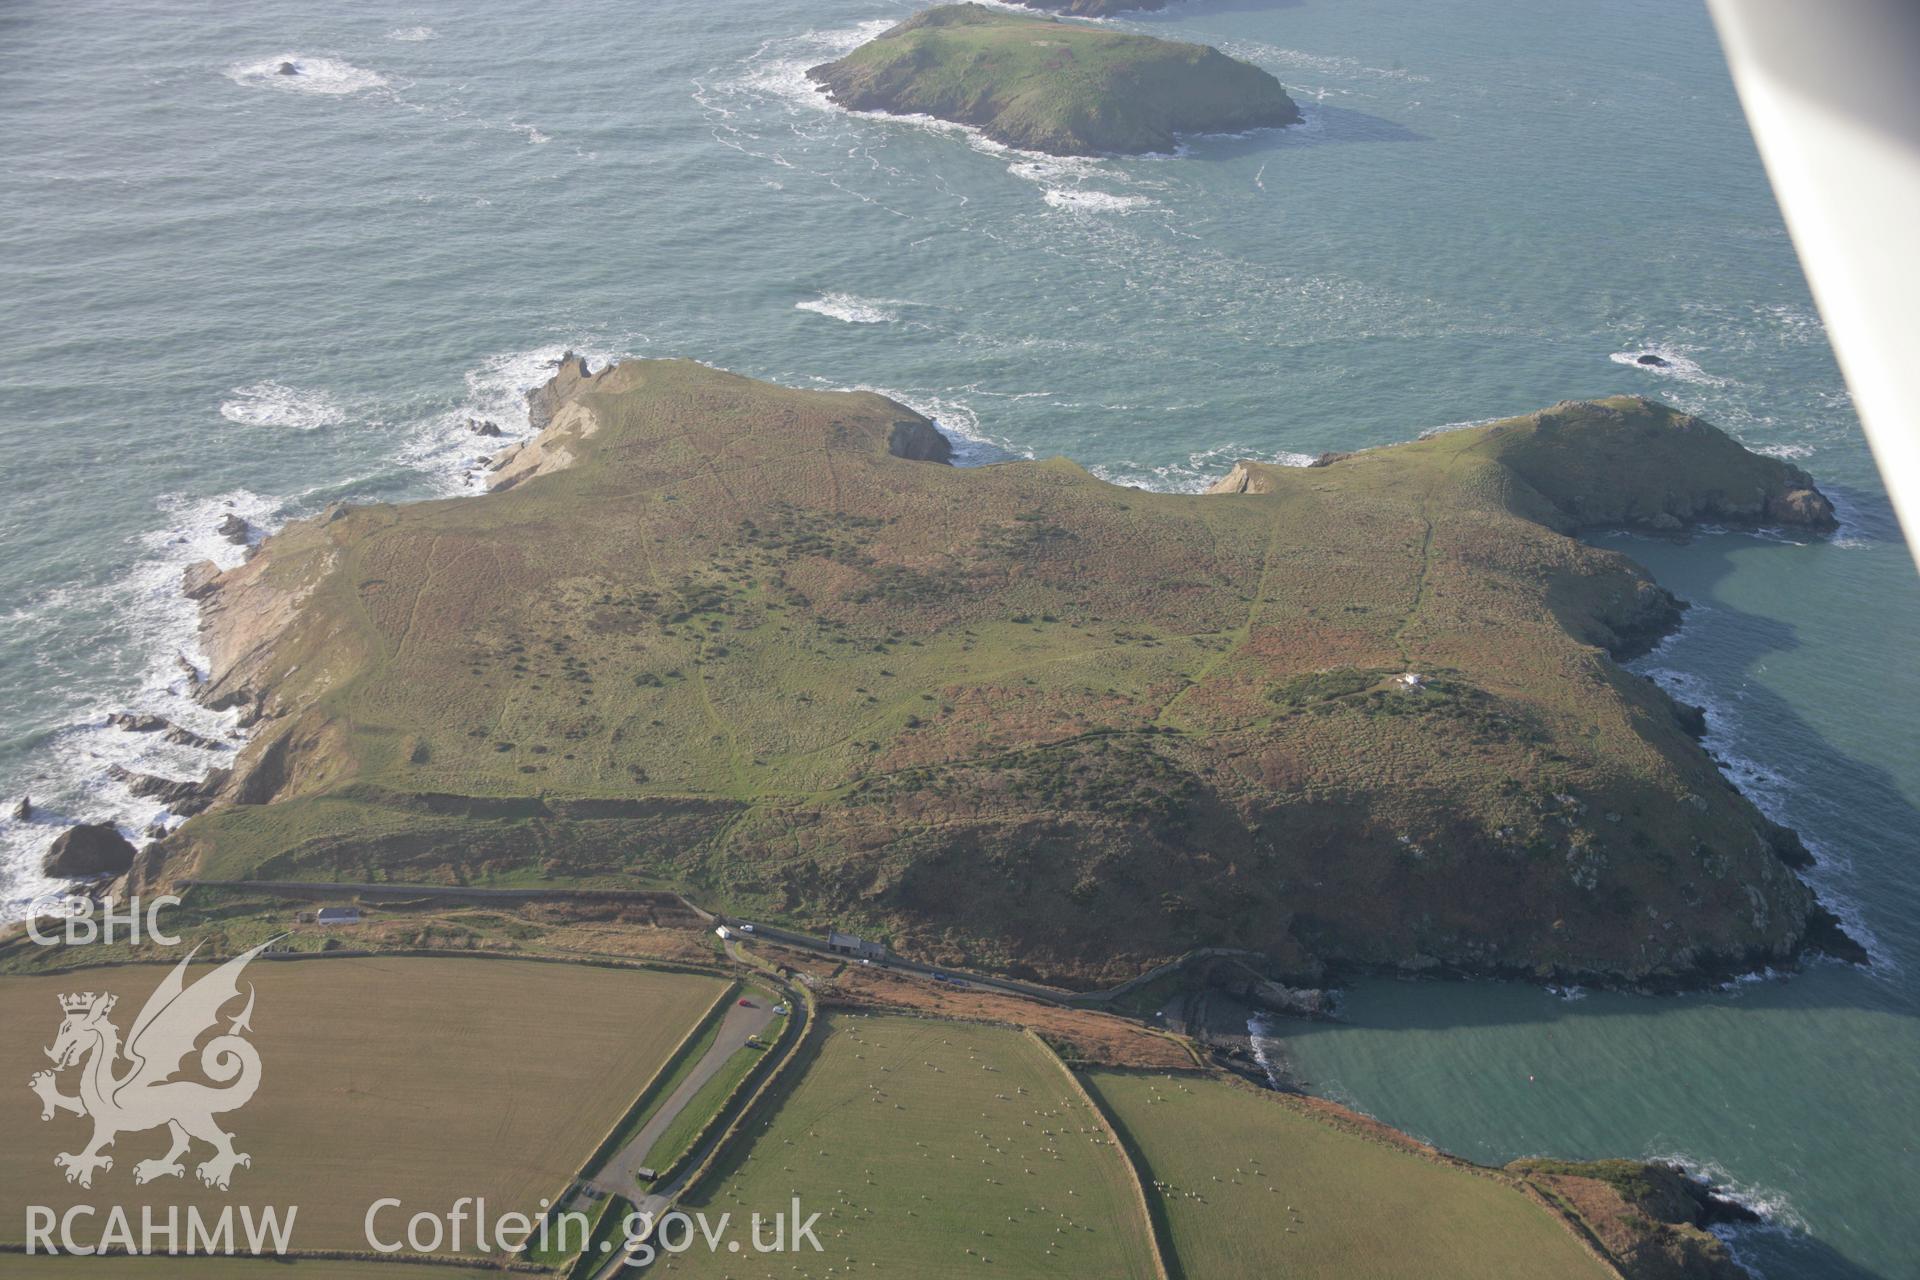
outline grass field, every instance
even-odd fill
[[[198,1205],[209,1211],[227,1203],[299,1207],[292,1243],[295,1249],[365,1249],[363,1218],[373,1200],[398,1196],[408,1212],[443,1212],[460,1196],[485,1196],[493,1211],[537,1211],[540,1198],[557,1194],[723,988],[718,979],[644,971],[511,961],[351,958],[252,964],[243,976],[257,991],[251,1038],[261,1057],[261,1086],[250,1103],[220,1120],[253,1163],[235,1171],[230,1193],[203,1188],[192,1174],[136,1186],[134,1163],[166,1152],[165,1130],[123,1134],[112,1149],[114,1168],[96,1173],[91,1190],[66,1183],[51,1158],[83,1147],[91,1126],[70,1114],[42,1123],[39,1100],[24,1086],[30,1074],[49,1065],[40,1048],[53,1042],[62,992],[107,990],[120,997],[112,1018],[124,1033],[165,970],[159,967],[122,968],[0,980],[0,1023],[12,1030],[0,1047],[0,1113],[0,1205],[49,1205]],[[23,1216],[10,1210],[0,1224],[0,1239],[22,1240]],[[73,1094],[77,1069],[61,1073],[61,1091]]]
[[[785,1209],[797,1195],[805,1212],[819,1211],[823,1253],[746,1259],[695,1250],[659,1264],[662,1275],[752,1277],[812,1273],[916,1277],[1054,1275],[1120,1280],[1153,1276],[1151,1245],[1124,1158],[1057,1063],[1025,1035],[1005,1028],[897,1017],[829,1014],[818,1055],[747,1150],[733,1152],[719,1177],[691,1206],[736,1215]]]
[[[1601,1280],[1609,1274],[1549,1212],[1506,1183],[1335,1127],[1284,1099],[1223,1082],[1100,1070],[1085,1077],[1141,1156],[1156,1212],[1168,1226],[1178,1268],[1191,1280],[1258,1280],[1278,1276],[1348,1280],[1480,1280],[1487,1277],[1526,1277],[1530,1280]]]

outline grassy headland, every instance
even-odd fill
[[[924,115],[978,127],[990,138],[1011,146],[1057,154],[1168,152],[1182,133],[1232,132],[1296,123],[1301,115],[1280,84],[1267,72],[1202,45],[1174,42],[1046,17],[1019,15],[973,3],[926,9],[840,59],[808,71],[835,102],[850,109]]]
[[[1797,846],[1726,783],[1670,698],[1614,662],[1674,624],[1680,605],[1628,559],[1567,536],[1587,523],[1831,522],[1804,472],[1749,452],[1706,423],[1641,399],[1582,402],[1297,469],[1241,465],[1213,496],[1151,493],[1107,484],[1065,459],[953,469],[927,419],[876,394],[792,391],[683,361],[632,361],[590,376],[569,364],[538,405],[547,430],[499,472],[513,487],[482,497],[336,510],[285,529],[244,565],[203,584],[211,702],[253,705],[261,723],[214,807],[144,853],[135,877],[683,886],[712,907],[815,927],[839,921],[924,958],[1084,983],[1115,981],[1200,945],[1258,949],[1297,974],[1333,964],[1658,983],[1791,956],[1804,946],[1818,907],[1788,864]]]

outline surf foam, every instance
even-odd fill
[[[45,852],[59,832],[78,822],[109,822],[138,845],[156,825],[169,828],[179,821],[157,800],[135,796],[110,775],[113,767],[175,779],[197,778],[232,760],[238,711],[213,712],[191,699],[191,690],[207,669],[198,638],[198,607],[180,593],[180,577],[189,565],[208,559],[226,568],[240,563],[247,551],[214,531],[229,513],[248,521],[254,542],[284,520],[282,503],[244,489],[204,499],[173,495],[160,499],[165,526],[140,537],[142,553],[126,575],[106,589],[112,626],[130,631],[147,657],[130,690],[82,706],[68,725],[49,734],[24,784],[34,808],[26,822],[9,817],[0,821],[0,867],[6,872],[0,919],[18,919],[33,900],[61,884],[40,874]],[[108,725],[108,715],[120,711],[157,715],[220,745],[212,748],[168,742],[161,733],[135,733]],[[37,606],[36,613],[67,612],[73,592],[55,592]]]
[[[1610,360],[1648,374],[1711,387],[1723,387],[1729,385],[1728,380],[1705,372],[1698,363],[1672,346],[1661,344],[1650,344],[1633,350],[1612,352],[1609,356]],[[1649,354],[1659,357],[1667,362],[1665,366],[1644,365],[1638,362],[1639,356]]]
[[[900,315],[892,307],[900,304],[887,300],[864,299],[848,294],[835,292],[795,303],[795,309],[813,313],[852,324],[879,324],[896,322]]]
[[[1713,609],[1696,601],[1682,626],[1664,639],[1644,657],[1628,665],[1630,669],[1647,676],[1677,700],[1705,708],[1707,728],[1700,742],[1724,775],[1770,820],[1794,829],[1815,859],[1814,865],[1797,873],[1814,888],[1822,904],[1840,919],[1847,933],[1865,948],[1872,963],[1872,974],[1884,980],[1899,972],[1898,959],[1867,925],[1863,914],[1846,892],[1852,881],[1852,860],[1794,822],[1793,795],[1805,785],[1785,768],[1760,763],[1736,748],[1745,740],[1739,708],[1740,692],[1727,696],[1702,677],[1675,664],[1675,652],[1690,630],[1708,624]]]
[[[1108,482],[1158,492],[1181,493],[1201,493],[1219,481],[1241,460],[1290,467],[1306,467],[1313,462],[1315,455],[1288,451],[1275,451],[1235,444],[1229,444],[1189,453],[1184,461],[1158,465],[1140,464],[1131,460],[1090,466],[1091,473]]]
[[[350,95],[384,87],[389,83],[381,74],[335,58],[286,53],[261,60],[237,63],[228,67],[225,74],[235,83],[244,87],[274,89],[284,92],[330,96]],[[296,67],[297,74],[280,74],[283,63]]]
[[[256,427],[274,427],[308,430],[338,424],[345,416],[325,391],[297,389],[274,381],[265,381],[232,389],[229,399],[222,401],[218,409],[222,417],[237,424]]]

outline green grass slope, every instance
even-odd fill
[[[1552,1212],[1506,1179],[1436,1155],[1397,1135],[1330,1123],[1313,1104],[1217,1080],[1102,1071],[1087,1080],[1139,1157],[1155,1212],[1167,1230],[1180,1273],[1195,1280],[1256,1280],[1276,1276],[1333,1280],[1523,1276],[1538,1280],[1599,1280],[1612,1274]]]
[[[1059,1064],[1040,1045],[1012,1029],[922,1019],[829,1014],[824,1041],[767,1126],[726,1160],[705,1192],[697,1192],[682,1206],[740,1220],[782,1211],[796,1195],[807,1211],[824,1213],[816,1232],[825,1249],[801,1257],[801,1268],[819,1274],[937,1277],[1074,1275],[1115,1280],[1146,1280],[1155,1275],[1151,1237],[1125,1157]],[[662,1276],[756,1275],[793,1266],[787,1259],[742,1259],[697,1249],[658,1265]]]
[[[1646,643],[1679,615],[1676,602],[1624,556],[1573,540],[1575,494],[1627,518],[1831,519],[1805,475],[1673,410],[1631,398],[1579,404],[1296,469],[1240,466],[1216,495],[1159,494],[1109,485],[1063,458],[963,470],[943,465],[928,421],[879,395],[787,390],[684,361],[634,361],[570,382],[531,457],[573,461],[488,496],[338,510],[281,531],[253,559],[203,587],[212,703],[246,703],[261,721],[215,806],[148,851],[141,876],[683,886],[714,907],[812,926],[851,924],[923,957],[1085,982],[1116,980],[1199,945],[1252,947],[1303,971],[1316,963],[1649,980],[1793,954],[1805,941],[1813,898],[1783,860],[1793,844],[1725,783],[1670,699],[1608,656]],[[1621,442],[1660,461],[1644,479],[1615,465]]]
[[[925,10],[838,60],[808,71],[835,102],[850,109],[924,115],[979,127],[988,137],[1011,146],[1057,154],[1170,151],[1180,133],[1229,132],[1294,123],[1301,119],[1297,107],[1271,74],[1209,48],[970,4],[953,4]]]

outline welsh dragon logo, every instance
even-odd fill
[[[258,1051],[241,1033],[249,1031],[255,996],[249,983],[244,1009],[199,1050],[199,1072],[215,1084],[174,1078],[205,1032],[215,1029],[222,1009],[238,997],[241,972],[269,943],[237,955],[189,987],[185,978],[192,951],[175,966],[143,1005],[122,1046],[119,1029],[108,1019],[118,998],[110,994],[80,993],[60,996],[64,1017],[54,1044],[44,1051],[56,1066],[33,1075],[28,1086],[42,1099],[44,1121],[63,1111],[93,1119],[94,1135],[82,1151],[54,1156],[69,1182],[90,1188],[95,1170],[112,1170],[113,1158],[103,1153],[119,1135],[166,1126],[172,1145],[162,1157],[138,1161],[133,1168],[135,1183],[185,1175],[182,1160],[197,1139],[214,1147],[213,1156],[197,1165],[196,1174],[205,1185],[226,1190],[235,1168],[252,1163],[214,1119],[246,1104],[257,1090],[262,1072]],[[59,1093],[56,1075],[76,1066],[80,1071],[78,1096]]]

